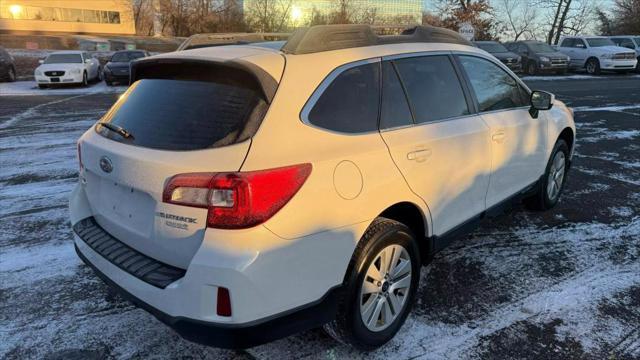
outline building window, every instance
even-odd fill
[[[0,18],[18,20],[35,20],[48,21],[71,22],[93,23],[116,24],[120,24],[120,12],[113,11],[62,8],[14,5],[10,5],[4,3],[0,5]]]

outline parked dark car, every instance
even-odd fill
[[[0,81],[7,81],[12,82],[16,80],[16,71],[13,57],[2,47],[0,47]]]
[[[125,50],[123,51],[118,51],[114,53],[108,63],[104,66],[103,77],[108,86],[112,86],[115,84],[129,84],[130,68],[130,62],[136,59],[146,57],[150,55],[147,51],[139,50]]]
[[[569,67],[570,58],[566,55],[556,50],[546,43],[538,41],[529,40],[527,41],[518,41],[505,44],[508,49],[521,56],[521,61],[523,69],[528,75],[536,75],[542,73],[548,73],[565,74]]]
[[[498,59],[513,71],[517,72],[521,71],[521,57],[517,54],[509,50],[502,44],[496,41],[477,41],[473,43],[479,48],[491,54]]]

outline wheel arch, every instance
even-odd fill
[[[558,141],[560,139],[564,140],[567,144],[569,148],[570,152],[574,149],[573,148],[575,140],[575,135],[573,131],[570,127],[565,127],[560,133],[558,137]]]
[[[416,237],[422,262],[426,262],[432,252],[433,247],[430,241],[429,232],[429,222],[427,218],[428,215],[417,205],[411,202],[405,201],[391,205],[379,214],[378,217],[382,217],[397,221],[409,227]]]

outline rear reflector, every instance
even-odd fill
[[[208,209],[207,226],[212,228],[231,229],[249,228],[260,224],[266,221],[274,215],[297,193],[308,177],[312,168],[311,164],[302,164],[292,166],[266,170],[246,172],[220,173],[191,173],[175,175],[168,181],[163,193],[163,201],[167,203]]]
[[[223,287],[219,287],[217,294],[217,315],[221,316],[230,317],[232,314],[230,298],[229,290]]]

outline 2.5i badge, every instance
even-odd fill
[[[188,230],[190,224],[196,224],[198,219],[194,218],[170,214],[162,212],[156,212],[155,215],[165,220],[164,222],[167,226],[183,230]]]

